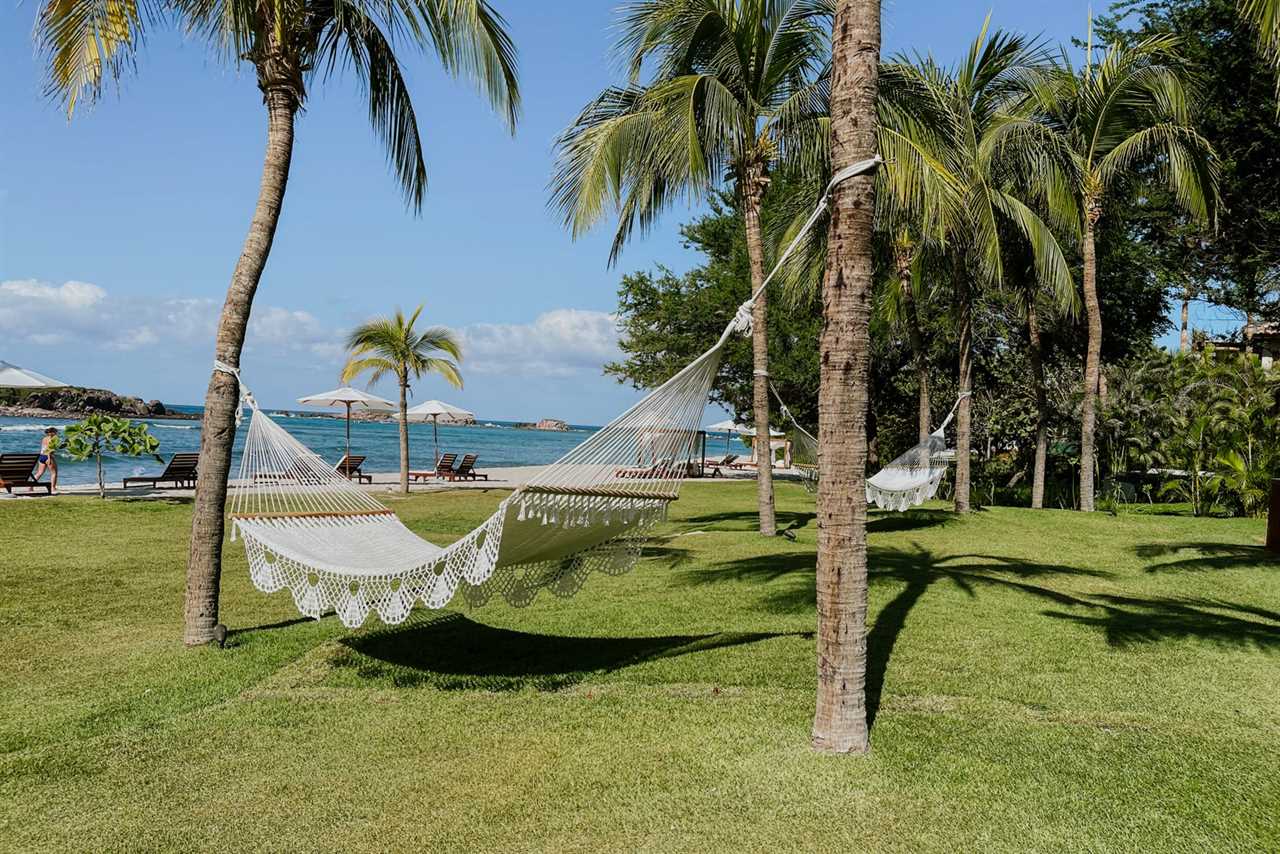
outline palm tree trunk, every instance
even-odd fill
[[[1181,304],[1180,347],[1179,348],[1180,352],[1185,353],[1189,351],[1190,347],[1189,324],[1189,305],[1191,298],[1191,292],[1189,286],[1184,292],[1183,298]]]
[[[956,467],[954,509],[956,513],[964,514],[970,512],[972,423],[971,416],[972,362],[972,311],[971,296],[964,270],[963,255],[956,263],[956,280],[958,336],[958,382],[959,398],[956,415]]]
[[[905,320],[918,384],[918,440],[924,442],[931,432],[931,417],[927,359],[920,324],[918,308],[915,298],[912,277],[913,254],[910,248],[896,243],[895,248],[895,261],[903,300]]]
[[[399,422],[400,468],[400,489],[403,494],[409,494],[409,446],[407,412],[407,401],[408,383],[403,380],[399,383],[399,409],[400,417]]]
[[[1095,200],[1086,199],[1084,229],[1082,246],[1083,262],[1083,287],[1087,321],[1087,345],[1081,413],[1081,434],[1079,479],[1080,485],[1079,506],[1081,511],[1090,512],[1094,511],[1094,478],[1095,462],[1094,439],[1096,416],[1096,397],[1099,384],[1102,323],[1096,281],[1095,227],[1101,213],[1101,204]]]
[[[1032,509],[1043,509],[1048,430],[1048,407],[1044,373],[1042,343],[1034,297],[1028,301],[1027,316],[1029,343],[1029,357],[1036,403],[1036,438],[1032,484],[1031,505]]]
[[[1253,315],[1251,311],[1246,311],[1246,322],[1244,328],[1244,354],[1250,357],[1253,353],[1253,344],[1254,330]]]
[[[240,403],[237,379],[220,371],[213,371],[206,393],[186,580],[184,641],[188,646],[211,642],[218,621],[221,562],[227,482],[236,427],[235,415]],[[298,98],[292,87],[263,87],[268,119],[266,152],[256,208],[224,302],[215,342],[215,358],[230,365],[238,367],[253,299],[273,242],[289,174]]]
[[[772,474],[772,454],[769,418],[769,394],[767,324],[767,292],[760,292],[753,305],[752,338],[754,368],[753,405],[756,433],[754,444],[756,450],[759,526],[761,534],[773,537],[776,533],[776,523]],[[742,201],[753,293],[763,284],[765,275],[762,231],[760,221],[760,211],[763,194],[768,182],[763,163],[753,162],[745,165],[739,184]]]
[[[866,479],[870,301],[873,270],[872,234],[875,197],[874,177],[865,174],[837,186],[832,203],[823,294],[823,324],[820,342],[818,544],[816,587],[817,615],[817,696],[811,743],[816,751],[834,753],[866,753],[869,749],[866,696],[867,658],[867,624]],[[880,14],[879,0],[840,0],[833,27],[833,76],[831,100],[831,167],[835,172],[873,154],[876,149]]]

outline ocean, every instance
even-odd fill
[[[517,429],[512,422],[493,421],[471,426],[439,426],[440,453],[478,454],[477,468],[550,464],[600,428],[573,424],[568,432]],[[345,446],[345,420],[308,413],[267,411],[286,430],[325,459],[335,462],[342,456]],[[399,469],[398,423],[351,421],[351,453],[366,455],[366,472],[391,472]],[[43,430],[51,426],[62,428],[71,420],[0,417],[0,453],[38,452]],[[140,419],[160,441],[159,454],[167,460],[174,453],[199,451],[200,421],[152,418]],[[107,481],[119,481],[128,476],[158,473],[164,467],[151,459],[104,456],[104,471]],[[413,469],[433,467],[432,423],[410,423],[410,464]],[[60,485],[96,483],[96,470],[94,461],[76,462],[59,455]],[[232,473],[238,472],[240,447],[248,425],[247,417],[235,444]],[[200,414],[201,407],[173,406],[174,411]]]

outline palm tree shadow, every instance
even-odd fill
[[[1077,599],[1074,604],[1092,610],[1090,615],[1047,610],[1044,615],[1099,629],[1103,633],[1109,645],[1119,648],[1169,640],[1197,639],[1228,648],[1250,648],[1268,652],[1280,651],[1280,613],[1255,606],[1216,599],[1155,597],[1144,598],[1110,595],[1093,595]]]
[[[757,512],[741,511],[728,511],[683,518],[677,522],[687,528],[710,528],[729,531],[740,531],[753,530],[758,527],[758,516]],[[816,519],[816,512],[778,511],[774,514],[779,528],[792,531],[805,528]]]
[[[1136,556],[1144,558],[1154,558],[1173,555],[1186,551],[1197,552],[1196,556],[1154,563],[1144,570],[1148,573],[1175,571],[1200,571],[1230,569],[1267,568],[1280,567],[1280,555],[1256,545],[1209,542],[1178,542],[1174,543],[1154,543],[1138,545],[1134,549]]]
[[[357,655],[339,657],[336,666],[353,668],[361,679],[389,681],[399,687],[426,686],[444,690],[516,691],[528,688],[553,692],[576,684],[592,675],[611,672],[639,663],[790,636],[813,637],[811,632],[769,633],[726,632],[701,635],[649,637],[579,637],[536,634],[481,624],[455,612],[428,617],[411,624],[345,638],[340,642]]]
[[[1062,565],[1037,563],[1001,556],[966,554],[939,556],[916,543],[909,549],[871,547],[868,552],[869,580],[873,585],[895,580],[904,586],[876,615],[868,637],[867,681],[866,686],[869,723],[873,723],[881,704],[886,673],[895,647],[906,626],[908,616],[930,588],[939,581],[950,581],[971,597],[984,587],[1013,590],[1063,605],[1077,605],[1080,600],[1051,588],[1029,583],[1026,579],[1054,576],[1108,577],[1111,573]],[[761,603],[766,610],[781,613],[794,613],[816,607],[814,552],[795,552],[739,559],[707,569],[686,571],[679,577],[682,584],[697,585],[735,581],[764,584],[790,578],[796,579],[784,589],[766,593]]]

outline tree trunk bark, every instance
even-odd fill
[[[1096,414],[1096,397],[1099,384],[1102,324],[1096,279],[1095,227],[1101,213],[1100,202],[1086,198],[1084,229],[1082,246],[1083,262],[1083,289],[1087,320],[1087,346],[1082,398],[1079,482],[1079,509],[1091,513],[1094,509],[1095,454],[1094,441]]]
[[[238,384],[234,376],[214,370],[207,389],[202,420],[201,442],[186,579],[184,642],[189,646],[211,642],[218,620],[221,565],[227,481],[236,429],[235,416],[239,406]],[[290,168],[298,97],[296,90],[282,87],[263,89],[268,118],[266,151],[257,204],[223,306],[215,342],[215,359],[238,367],[253,299],[274,240]]]
[[[1251,311],[1246,311],[1246,322],[1244,328],[1244,354],[1250,357],[1253,353],[1253,342],[1254,332],[1253,315]]]
[[[956,467],[954,509],[956,513],[962,514],[970,512],[972,420],[971,416],[972,364],[972,311],[971,296],[962,259],[956,265],[956,288],[958,323],[958,389],[959,397],[956,415]]]
[[[772,454],[769,419],[769,395],[767,317],[767,292],[761,292],[755,299],[752,312],[752,339],[754,370],[753,385],[753,405],[756,434],[754,442],[757,466],[757,491],[760,534],[767,536],[776,535],[776,522],[772,470]],[[760,214],[762,199],[768,180],[763,164],[752,162],[744,165],[739,185],[742,200],[753,295],[765,281],[765,266]]]
[[[408,385],[406,381],[402,380],[399,384],[399,411],[400,415],[399,432],[400,458],[400,487],[403,494],[409,494],[409,446],[407,412],[407,399]]]
[[[818,542],[816,589],[817,609],[817,699],[811,742],[816,751],[831,753],[865,753],[870,749],[866,706],[867,640],[866,466],[870,304],[873,269],[872,237],[875,196],[874,176],[864,175],[846,181],[834,190],[823,292],[823,321],[820,344]],[[880,14],[879,0],[840,0],[833,27],[832,136],[832,170],[837,171],[874,154],[876,149]]]
[[[1189,305],[1191,298],[1190,288],[1184,290],[1184,295],[1181,304],[1180,347],[1180,353],[1187,353],[1190,349],[1189,322]]]
[[[895,261],[903,300],[905,320],[918,384],[918,441],[924,442],[931,433],[931,419],[927,357],[920,325],[918,306],[915,299],[912,277],[913,251],[900,243],[895,246]]]
[[[1048,430],[1048,406],[1044,375],[1042,343],[1034,296],[1028,302],[1027,316],[1029,343],[1029,353],[1036,404],[1036,437],[1032,484],[1031,505],[1032,509],[1043,509]]]

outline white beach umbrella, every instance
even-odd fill
[[[393,403],[377,396],[348,387],[344,387],[334,390],[299,398],[298,402],[305,405],[328,406],[346,405],[346,455],[350,457],[350,425],[351,411],[353,407],[373,411],[394,411],[396,407]]]
[[[729,419],[704,427],[705,432],[722,433],[726,434],[726,456],[730,451],[731,436],[734,434],[745,434],[750,428],[737,423],[730,419]]]
[[[44,388],[67,387],[68,384],[37,372],[22,368],[16,365],[0,360],[0,387],[21,388]]]
[[[447,416],[454,418],[474,418],[474,413],[438,400],[433,399],[408,409],[406,413],[408,421],[425,421],[429,419],[433,422],[433,439],[435,458],[437,465],[439,461],[438,438],[438,417]]]

